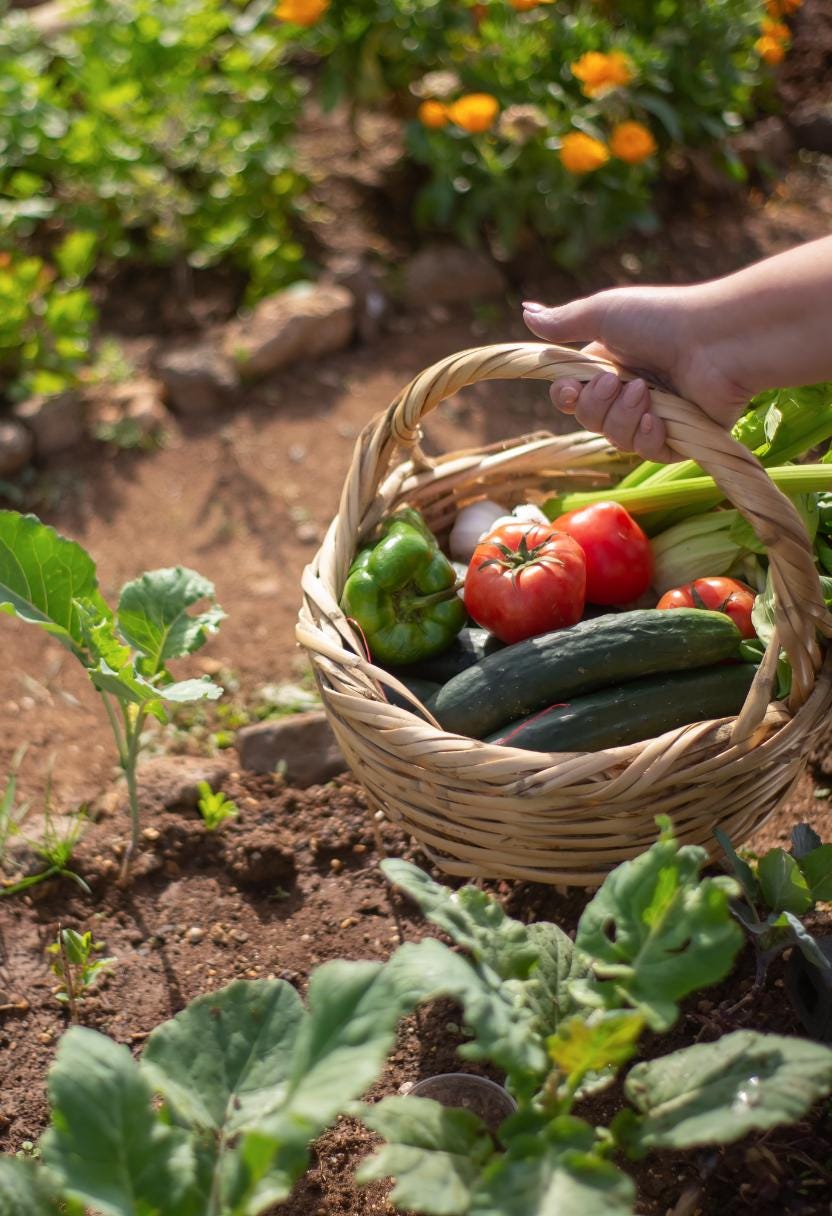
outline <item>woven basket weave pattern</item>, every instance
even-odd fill
[[[754,457],[696,407],[660,390],[652,390],[653,409],[664,419],[671,449],[698,462],[752,525],[768,550],[776,596],[776,631],[740,716],[676,729],[656,739],[601,752],[547,754],[488,744],[444,732],[423,711],[412,713],[388,704],[384,690],[391,687],[413,700],[396,679],[363,658],[363,645],[337,603],[356,549],[383,516],[404,502],[420,508],[432,529],[442,533],[463,503],[485,496],[510,504],[573,484],[606,484],[622,460],[603,438],[581,432],[560,437],[542,434],[428,461],[419,447],[422,417],[468,384],[487,379],[588,379],[609,366],[598,359],[563,348],[527,343],[479,348],[450,357],[422,373],[359,437],[336,516],[318,553],[305,571],[297,637],[311,658],[327,715],[347,759],[375,806],[410,831],[445,872],[463,876],[497,876],[565,884],[596,886],[610,868],[653,843],[656,814],[670,814],[680,839],[713,848],[713,829],[720,825],[734,842],[742,842],[791,790],[832,702],[832,660],[824,662],[816,634],[832,635],[805,527],[791,502],[778,491]],[[785,648],[794,669],[790,704],[769,703],[779,647]]]

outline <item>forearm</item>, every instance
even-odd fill
[[[772,257],[719,280],[696,287],[699,316],[713,360],[732,368],[732,377],[750,396],[763,389],[832,380],[832,237],[826,237]]]

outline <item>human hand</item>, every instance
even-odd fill
[[[590,342],[584,349],[638,375],[625,383],[615,374],[604,371],[585,384],[573,378],[559,380],[549,391],[553,402],[563,413],[574,414],[584,428],[603,434],[616,447],[650,460],[672,461],[680,458],[668,447],[665,425],[651,409],[647,379],[694,402],[723,426],[730,427],[742,412],[751,392],[739,379],[740,364],[730,335],[718,324],[712,283],[689,287],[635,287],[612,289],[553,309],[534,303],[523,304],[525,324],[540,338],[557,343]]]

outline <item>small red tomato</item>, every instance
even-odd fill
[[[548,525],[519,521],[499,526],[480,541],[473,554],[465,580],[464,600],[467,611],[482,626],[508,644],[575,624],[582,615],[585,599],[586,562],[580,546],[568,536]]]
[[[709,577],[699,579],[666,592],[658,602],[657,609],[695,608],[722,612],[732,618],[743,638],[753,638],[757,636],[751,618],[755,597],[753,590],[740,581],[723,577]]]
[[[586,598],[589,603],[600,605],[624,605],[638,599],[649,588],[653,575],[653,556],[649,541],[643,530],[623,506],[613,501],[602,501],[562,515],[552,525],[573,537],[583,549],[586,560]]]

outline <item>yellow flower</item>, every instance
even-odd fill
[[[564,136],[561,144],[560,157],[561,162],[568,172],[579,174],[595,171],[609,160],[609,151],[603,143],[581,132],[573,132]]]
[[[418,112],[418,118],[425,127],[431,129],[439,129],[448,125],[449,117],[447,107],[439,101],[433,100],[426,100],[419,105]]]
[[[614,88],[628,84],[633,76],[632,66],[628,57],[621,51],[613,50],[609,54],[595,51],[587,52],[578,60],[570,65],[574,76],[582,82],[582,92],[589,97],[601,96]]]
[[[769,18],[764,18],[761,23],[761,31],[764,36],[768,36],[781,41],[789,41],[791,37],[791,32],[788,26],[782,21],[776,21]]]
[[[278,19],[305,27],[310,27],[316,24],[328,9],[330,4],[330,0],[280,0],[274,11]]]
[[[779,64],[785,56],[786,50],[782,42],[775,38],[769,35],[764,35],[757,39],[754,45],[757,51],[766,63],[773,66]]]
[[[555,0],[510,0],[511,5],[516,11],[521,12],[529,11],[542,4],[551,4]]]
[[[497,99],[486,93],[474,93],[465,95],[449,106],[447,112],[451,121],[469,133],[482,133],[487,131],[493,126],[500,109]]]
[[[642,124],[636,121],[627,121],[618,124],[613,128],[610,139],[610,150],[615,157],[630,164],[636,165],[654,155],[657,150],[657,144],[650,130]]]

